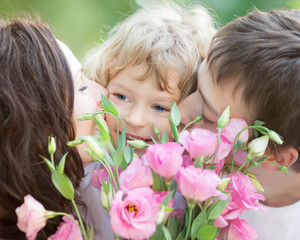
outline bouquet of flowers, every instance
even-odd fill
[[[282,139],[277,133],[263,126],[262,122],[257,121],[253,126],[248,126],[244,120],[235,118],[230,119],[230,110],[228,106],[218,120],[217,134],[205,129],[197,128],[190,132],[185,129],[190,125],[201,120],[201,115],[185,127],[182,131],[177,130],[181,120],[177,105],[173,104],[169,121],[173,140],[169,140],[165,130],[162,134],[154,125],[153,144],[149,145],[145,142],[138,139],[126,140],[126,127],[117,110],[108,99],[102,96],[103,111],[95,114],[85,114],[78,120],[87,120],[94,119],[99,130],[99,136],[84,136],[67,144],[74,146],[86,142],[90,148],[85,150],[94,160],[100,162],[104,168],[94,171],[91,184],[101,192],[101,205],[109,212],[111,225],[117,239],[199,239],[203,240],[244,239],[255,239],[257,235],[255,229],[244,220],[239,218],[243,211],[251,209],[264,210],[263,206],[258,203],[265,198],[258,192],[263,190],[256,178],[249,170],[253,167],[266,161],[264,153],[270,139],[275,143],[282,144]],[[63,171],[65,158],[64,156],[59,165],[55,166],[50,160],[44,158],[51,171],[53,182],[62,195],[73,202],[77,213],[79,224],[71,215],[65,214],[64,221],[56,234],[72,228],[75,235],[72,239],[82,239],[81,230],[84,239],[92,239],[91,232],[85,230],[73,199],[75,191]],[[46,220],[61,213],[55,213],[44,209],[39,205],[40,210],[35,219],[44,219],[29,231],[27,227],[22,226],[22,206],[16,210],[19,217],[18,225],[32,240],[45,224]],[[122,131],[119,137],[118,143],[112,142],[108,127],[101,114],[113,115],[117,123],[122,122]],[[49,142],[49,152],[52,157],[56,148],[53,137]],[[248,144],[248,130],[252,128],[255,138]],[[145,148],[145,153],[141,156],[135,155],[135,148]],[[278,165],[282,171],[288,172],[286,168]],[[40,204],[31,198],[35,205]],[[53,236],[48,239],[60,239]],[[27,218],[26,226],[30,225]]]

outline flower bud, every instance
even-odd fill
[[[101,159],[105,158],[104,157],[104,154],[102,149],[97,142],[93,137],[88,136],[84,138],[86,139],[85,140],[92,153],[92,154]]]
[[[194,122],[198,122],[202,120],[203,119],[203,115],[199,115],[201,116],[197,116],[194,120]]]
[[[78,120],[89,120],[93,119],[95,114],[93,113],[88,113],[81,115],[76,118]]]
[[[230,106],[227,106],[225,110],[223,112],[218,120],[218,127],[222,129],[223,128],[228,124],[230,117]]]
[[[108,183],[109,190],[106,192],[104,188],[104,185],[102,186],[101,191],[100,203],[103,208],[107,210],[109,210],[112,203],[113,197],[113,187],[109,184]]]
[[[281,136],[274,131],[273,130],[269,130],[271,131],[268,131],[267,135],[271,138],[270,139],[278,144],[281,144],[279,145],[283,144],[283,142]]]
[[[75,139],[77,140],[70,141],[66,144],[70,147],[73,147],[81,144],[85,141],[82,139]]]
[[[256,157],[259,157],[263,155],[264,154],[267,147],[268,146],[269,136],[265,135],[264,136],[257,138],[251,141],[248,145],[248,154],[247,158],[252,159]]]
[[[126,142],[136,148],[145,148],[151,146],[145,142],[141,140],[129,140]]]
[[[96,122],[101,136],[101,140],[103,140],[103,142],[110,141],[110,137],[109,133],[110,133],[108,126],[106,122],[100,114],[96,115],[94,119],[95,119]]]
[[[218,190],[225,191],[225,189],[226,189],[228,184],[230,180],[230,178],[224,178],[220,180],[222,181],[221,182],[217,187]]]
[[[48,151],[50,155],[54,154],[56,151],[56,142],[54,137],[50,137],[52,138],[49,138],[48,149]]]
[[[251,173],[248,172],[247,175],[250,177],[251,181],[257,190],[261,192],[264,192],[264,190],[262,186],[258,180],[257,179],[255,175]]]

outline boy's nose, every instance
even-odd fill
[[[178,106],[179,110],[181,114],[181,122],[184,126],[185,125],[192,121],[198,116],[202,114],[203,109],[203,105],[201,97],[199,92],[197,91],[196,91],[180,102]]]

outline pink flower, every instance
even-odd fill
[[[228,224],[227,220],[232,220],[237,218],[242,214],[243,210],[239,207],[237,203],[233,202],[231,198],[230,200],[226,207],[220,215],[215,219],[214,225],[221,228],[226,227]]]
[[[107,181],[109,176],[107,171],[105,170],[107,169],[97,169],[93,171],[92,176],[91,182],[94,187],[100,190],[101,190],[102,186],[102,180]]]
[[[232,144],[234,143],[234,140],[237,134],[243,129],[248,126],[247,122],[245,120],[238,118],[232,118],[224,128],[222,129],[221,134],[224,137]],[[248,130],[246,130],[242,132],[239,138],[239,140],[243,142],[247,142],[248,140]]]
[[[220,240],[226,239],[235,240],[253,240],[257,238],[258,236],[256,231],[249,223],[244,220],[237,218],[233,220],[232,220],[227,227],[222,229],[217,239]]]
[[[218,175],[212,170],[197,168],[193,166],[190,166],[186,168],[180,168],[175,178],[177,182],[179,191],[187,200],[190,203],[200,202],[208,200],[211,197],[215,196],[219,197],[219,199],[223,200],[227,199],[227,195],[220,192],[217,188],[221,181]]]
[[[193,129],[190,134],[187,130],[180,133],[178,139],[179,141],[190,154],[191,158],[195,159],[197,157],[202,155],[207,157],[211,156],[215,152],[217,144],[217,135],[214,133],[210,131],[205,129],[197,128],[198,129]]]
[[[29,194],[24,197],[24,203],[19,207],[15,210],[18,217],[18,220],[17,225],[20,230],[26,233],[26,237],[30,240],[34,240],[35,239],[37,234],[46,224],[47,219],[53,216],[53,212],[47,211],[43,206],[43,205],[36,200],[30,195]]]
[[[93,171],[92,176],[91,182],[94,187],[100,190],[101,190],[102,186],[102,181],[108,181],[109,177],[109,175],[106,169],[105,168],[103,169],[97,169]],[[118,167],[118,173],[120,173],[120,167]],[[112,170],[113,171],[112,167],[109,166]],[[115,190],[115,185],[114,188]]]
[[[159,206],[160,205],[161,205],[164,199],[170,192],[164,191],[160,192],[156,192],[155,194],[155,198]],[[168,202],[167,207],[171,208],[173,205],[173,200],[171,196],[169,203]],[[165,214],[162,220],[163,222],[171,212],[165,212]]]
[[[246,152],[241,149],[237,149],[235,153],[234,160],[234,162],[240,165],[242,165],[246,160],[247,156],[247,152]]]
[[[71,219],[66,216],[65,216],[62,218],[64,222],[59,225],[58,228],[57,232],[49,237],[48,240],[80,240],[84,239],[82,237],[81,231],[78,227]],[[79,223],[76,220],[77,224]],[[72,214],[71,216],[73,217]]]
[[[124,238],[135,239],[146,239],[152,235],[156,230],[156,224],[157,216],[159,209],[153,190],[149,188],[144,187],[142,188],[136,188],[130,191],[127,196],[123,200],[123,191],[121,190],[116,193],[115,197],[112,202],[112,205],[110,211],[110,221],[113,231],[118,235]]]
[[[182,167],[185,167],[183,168],[190,166],[191,164],[192,166],[194,162],[193,161],[190,156],[191,155],[183,155],[183,158]]]
[[[182,164],[183,159],[182,156],[184,149],[182,146],[177,143],[173,142],[166,142],[168,143],[160,144],[155,144],[150,146],[147,150],[145,156],[146,161],[147,161],[150,166],[157,174],[166,179],[169,180],[174,176],[175,176]]]
[[[260,200],[264,201],[265,199],[263,195],[258,193],[249,176],[244,174],[240,172],[239,172],[235,174],[230,174],[229,176],[231,179],[228,185],[227,189],[231,191],[231,193],[232,201],[238,204],[239,207],[244,210],[251,209],[256,209],[254,210],[262,209],[266,209],[261,205],[259,204],[259,200]]]
[[[128,192],[130,190],[134,188],[141,187],[149,187],[153,184],[153,180],[151,168],[149,166],[145,165],[141,159],[137,158],[130,163],[130,164],[120,175],[120,184],[121,188],[124,192]]]

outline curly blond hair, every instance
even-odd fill
[[[199,5],[182,6],[174,3],[163,4],[147,6],[140,9],[113,28],[104,42],[90,51],[85,59],[84,68],[85,74],[90,78],[106,87],[111,79],[115,77],[118,73],[131,64],[135,66],[144,63],[148,64],[148,68],[141,80],[153,75],[155,84],[160,90],[168,90],[167,76],[170,72],[175,71],[180,76],[180,81],[178,86],[181,92],[181,100],[195,90],[197,85],[196,74],[199,65],[207,55],[208,50],[212,37],[216,31],[214,21],[207,9]]]

